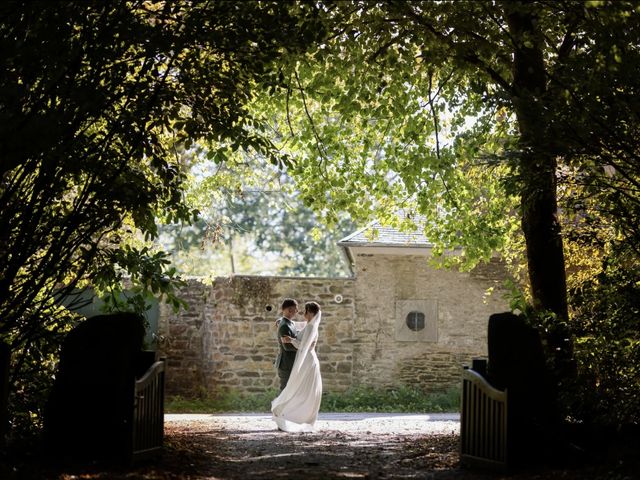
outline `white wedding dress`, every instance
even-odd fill
[[[318,328],[321,317],[320,311],[308,323],[298,335],[298,339],[293,339],[292,343],[298,349],[289,380],[287,384],[278,397],[272,401],[272,409],[273,419],[281,430],[288,432],[314,432],[322,395],[322,380],[320,372],[319,363],[315,350],[318,334]]]

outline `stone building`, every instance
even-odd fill
[[[374,223],[338,242],[351,266],[352,276],[347,278],[324,278],[237,276],[218,278],[210,285],[196,279],[190,280],[182,293],[191,308],[175,314],[164,304],[160,311],[159,334],[164,340],[159,349],[167,358],[167,393],[189,396],[215,393],[225,388],[243,393],[259,392],[277,387],[277,376],[273,364],[277,351],[275,323],[283,297],[292,297],[302,303],[309,300],[319,301],[323,309],[323,319],[319,331],[318,352],[325,391],[342,391],[358,384],[383,388],[406,385],[437,391],[459,385],[462,365],[470,362],[473,357],[486,355],[486,328],[489,315],[508,309],[500,291],[506,273],[497,260],[468,272],[439,269],[430,266],[431,244],[421,234],[408,234]],[[368,233],[372,228],[379,233],[374,240]]]

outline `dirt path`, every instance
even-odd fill
[[[277,431],[269,416],[264,414],[222,415],[166,415],[168,450],[164,464],[166,474],[179,471],[171,467],[173,460],[190,458],[188,469],[182,471],[187,477],[165,477],[161,478],[220,479],[285,479],[290,480],[367,479],[496,480],[500,479],[519,480],[576,479],[629,480],[640,478],[637,469],[621,468],[594,464],[575,468],[545,466],[507,475],[472,472],[460,468],[458,451],[459,443],[459,416],[447,414],[418,415],[414,414],[347,414],[321,413],[317,432],[308,434],[290,434]]]
[[[197,478],[252,479],[285,478],[290,479],[373,478],[434,478],[434,472],[457,470],[457,448],[459,424],[457,415],[347,414],[320,414],[317,433],[291,434],[278,431],[268,415],[167,415],[166,428],[173,443],[172,448],[188,450],[196,443],[208,449],[208,459],[195,458],[189,473]]]
[[[578,479],[619,480],[638,479],[639,468],[621,465],[619,461],[602,465],[586,465],[579,468],[555,468],[547,466],[506,476],[483,474],[460,469],[458,456],[459,424],[457,415],[363,414],[324,414],[320,416],[317,433],[291,434],[278,431],[267,414],[185,415],[165,415],[165,451],[163,457],[151,464],[119,469],[94,467],[88,468],[42,469],[36,465],[26,465],[28,472],[13,471],[8,475],[9,480],[43,479],[62,480],[94,479],[109,480],[208,480],[281,479],[294,480],[357,479],[514,480]]]

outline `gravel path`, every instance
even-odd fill
[[[278,431],[268,414],[167,415],[165,419],[168,436],[168,452],[165,474],[172,470],[170,458],[183,457],[189,459],[190,469],[182,471],[183,477],[196,480],[213,479],[257,479],[318,480],[351,478],[366,479],[491,480],[543,480],[552,479],[575,480],[628,480],[637,479],[637,470],[618,463],[609,465],[587,464],[573,467],[544,465],[532,466],[525,471],[513,472],[509,475],[471,471],[461,468],[459,460],[459,414],[320,413],[317,432],[291,434]]]
[[[278,479],[286,480],[369,479],[482,480],[544,480],[551,479],[574,480],[637,480],[640,471],[637,456],[612,459],[604,464],[589,462],[580,466],[539,466],[507,475],[482,473],[461,469],[459,459],[459,416],[455,414],[438,414],[320,413],[317,432],[292,434],[278,431],[268,414],[165,414],[165,447],[163,456],[155,461],[131,466],[111,467],[96,465],[57,467],[42,465],[38,460],[22,464],[19,469],[0,470],[1,480],[202,480],[237,480]],[[629,458],[637,460],[628,465]]]
[[[191,467],[185,474],[194,479],[214,478],[219,479],[300,479],[311,480],[347,478],[435,478],[435,471],[458,471],[459,414],[448,414],[321,413],[317,425],[317,431],[312,433],[287,433],[278,431],[269,414],[165,415],[165,422],[171,455],[194,454],[189,462]]]
[[[328,432],[340,432],[346,434],[381,434],[388,435],[393,434],[416,435],[459,435],[459,413],[413,414],[383,413],[320,413],[317,425],[317,433]],[[271,419],[270,415],[261,413],[251,414],[165,414],[165,421],[166,425],[205,422],[221,429],[238,431],[267,432],[276,430],[275,424]]]

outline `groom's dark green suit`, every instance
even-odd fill
[[[282,391],[285,387],[288,381],[296,356],[297,350],[291,343],[282,343],[282,336],[288,336],[296,339],[297,336],[293,322],[284,316],[278,320],[278,334],[279,353],[275,365],[278,370],[278,375],[280,379],[280,390]]]

